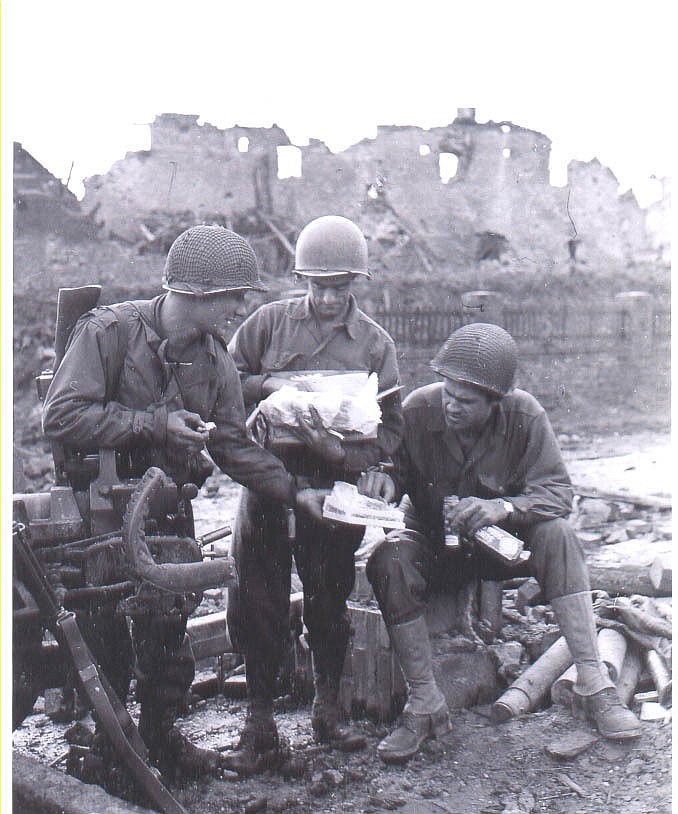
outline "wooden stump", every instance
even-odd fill
[[[500,693],[496,658],[487,646],[501,630],[502,594],[500,582],[472,580],[455,593],[434,594],[427,605],[426,618],[433,649],[434,675],[451,708],[462,708],[492,701]],[[349,610],[352,630],[340,686],[340,704],[345,716],[360,717],[364,715],[379,721],[392,721],[401,710],[406,698],[406,686],[399,663],[391,646],[388,632],[364,575],[364,565],[358,564],[353,600],[360,596],[360,601],[349,601]]]

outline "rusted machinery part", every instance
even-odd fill
[[[136,488],[129,501],[123,521],[122,536],[124,548],[133,577],[159,588],[178,594],[202,591],[207,588],[233,584],[237,579],[234,563],[230,557],[190,563],[157,564],[153,557],[146,542],[144,528],[148,517],[151,498],[164,486],[169,486],[173,483],[161,468],[151,467],[147,471]]]

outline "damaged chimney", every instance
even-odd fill
[[[470,122],[475,123],[476,108],[458,108],[457,113],[456,122]]]

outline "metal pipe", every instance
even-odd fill
[[[542,700],[555,680],[573,661],[570,651],[565,638],[561,636],[543,655],[522,674],[492,706],[491,715],[492,720],[497,723],[506,721],[513,717],[535,709]]]
[[[628,706],[635,692],[640,676],[642,665],[640,657],[636,648],[632,646],[627,648],[619,677],[616,683],[616,688],[621,701]]]
[[[671,705],[672,693],[672,682],[670,673],[666,667],[662,658],[656,650],[647,650],[645,653],[645,662],[657,690],[659,703],[665,707]]]
[[[130,498],[123,522],[122,536],[125,549],[133,575],[140,580],[146,581],[159,588],[175,593],[187,593],[201,591],[209,587],[231,585],[237,582],[237,575],[234,562],[231,556],[189,563],[169,564],[157,564],[153,558],[145,541],[144,527],[149,513],[150,500],[161,487],[171,485],[171,481],[163,471],[156,467],[151,467],[146,472]]]

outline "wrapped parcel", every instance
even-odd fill
[[[325,428],[341,434],[344,440],[351,441],[375,438],[381,418],[381,410],[377,400],[378,380],[376,373],[356,372],[331,374],[333,373],[302,373],[293,378],[295,386],[285,386],[273,393],[259,404],[259,431],[264,430],[270,443],[299,443],[291,428],[299,425],[302,416],[311,421],[310,406],[314,407],[320,416]]]
[[[369,526],[392,529],[405,529],[404,514],[400,509],[391,506],[378,499],[370,498],[359,493],[356,486],[348,483],[339,481],[335,482],[332,492],[325,499],[323,507],[323,517],[352,525]]]

